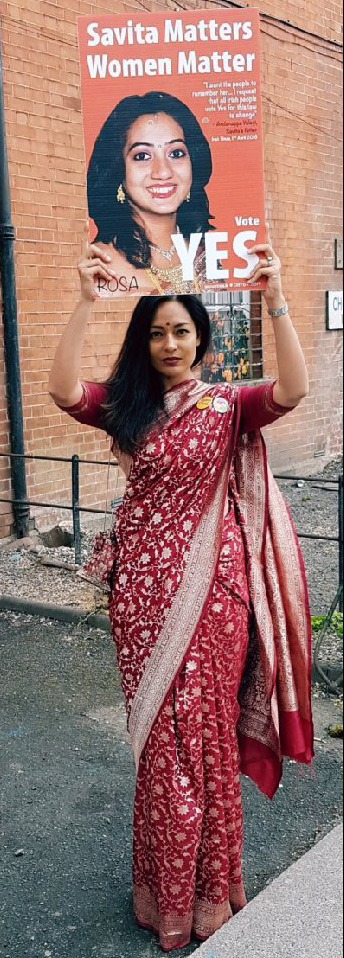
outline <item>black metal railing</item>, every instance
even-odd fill
[[[105,515],[106,510],[93,507],[84,507],[80,505],[80,465],[103,466],[109,467],[108,461],[97,460],[81,459],[77,454],[70,457],[58,457],[28,454],[20,457],[16,454],[0,453],[0,458],[23,458],[26,460],[53,462],[60,463],[67,463],[71,465],[71,476],[72,498],[71,504],[56,502],[43,502],[32,499],[18,500],[11,498],[0,497],[0,502],[12,505],[20,504],[40,508],[58,509],[71,512],[73,520],[73,541],[75,553],[75,563],[81,565],[81,524],[80,519],[82,513]],[[121,499],[115,499],[111,505],[112,509],[121,503]],[[110,462],[110,468],[118,468],[118,464],[115,459]]]
[[[80,466],[87,465],[105,467],[109,468],[109,461],[83,459],[76,455],[69,457],[58,457],[28,454],[23,455],[8,453],[0,453],[0,457],[9,459],[18,458],[27,460],[66,463],[71,465],[71,476],[72,500],[71,504],[49,502],[48,503],[30,499],[20,500],[0,497],[0,502],[12,505],[19,504],[41,508],[59,509],[72,512],[73,522],[73,539],[75,554],[75,561],[77,565],[81,565],[81,517],[82,513],[105,515],[106,510],[93,507],[84,507],[80,505]],[[338,495],[338,536],[306,532],[301,530],[296,531],[300,538],[338,543],[339,571],[339,611],[343,611],[344,540],[343,523],[343,476],[329,480],[312,477],[308,478],[288,475],[275,474],[275,480],[296,481],[311,483],[320,488]],[[111,508],[115,510],[122,500],[118,498],[111,503]],[[111,460],[110,467],[118,469],[118,464],[116,460]]]

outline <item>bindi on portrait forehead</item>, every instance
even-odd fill
[[[183,128],[172,118],[168,114],[158,113],[153,115],[142,115],[135,120],[127,131],[125,147],[125,153],[129,156],[132,151],[141,147],[148,147],[157,151],[161,152],[168,147],[179,144],[184,146],[187,150]]]

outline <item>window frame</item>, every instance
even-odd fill
[[[242,322],[247,321],[249,329],[247,357],[249,364],[248,374],[243,376],[235,375],[239,364],[233,364],[221,367],[223,372],[227,369],[231,370],[232,376],[231,380],[222,375],[220,365],[217,375],[204,376],[204,371],[210,368],[210,363],[202,362],[202,379],[210,383],[231,381],[235,384],[242,383],[258,384],[265,381],[264,366],[263,321],[262,312],[262,296],[260,291],[243,290],[232,292],[215,292],[209,291],[202,294],[201,299],[211,318],[214,313],[227,315],[228,320],[231,324],[230,329],[226,331],[226,339],[230,336],[232,343],[235,336],[235,314],[242,314]],[[208,355],[212,355],[214,351],[211,344]],[[221,349],[216,348],[215,352],[220,353]],[[215,334],[212,326],[212,339]],[[260,375],[256,374],[260,367]],[[253,342],[254,338],[258,342]]]

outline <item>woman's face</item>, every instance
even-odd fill
[[[165,113],[159,113],[155,115],[143,115],[134,122],[128,132],[124,150],[125,170],[125,184],[126,190],[133,204],[144,212],[166,215],[174,214],[187,197],[192,185],[192,169],[191,160],[182,129],[177,122]]]
[[[196,327],[188,312],[181,303],[172,301],[164,303],[157,309],[151,324],[149,343],[150,354],[153,367],[163,378],[165,388],[170,388],[192,377],[191,367],[195,360],[197,347],[200,343],[200,337],[197,332]]]

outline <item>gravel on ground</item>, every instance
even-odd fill
[[[78,576],[75,571],[47,567],[41,563],[50,557],[72,567],[75,562],[73,545],[48,548],[37,535],[24,545],[19,541],[0,540],[0,594],[69,606],[89,611],[106,609],[107,603],[106,594]],[[323,471],[307,480],[278,480],[280,488],[288,504],[298,532],[338,537],[338,478],[342,473],[342,460],[336,460],[326,466]],[[339,578],[339,543],[303,538],[301,534],[300,543],[305,562],[309,588],[311,612],[313,616],[321,616],[326,614],[335,596]],[[342,637],[336,628],[331,628],[321,648],[322,658],[336,665],[342,661]],[[94,526],[92,532],[83,518],[82,549],[83,563],[90,553],[94,539]],[[70,523],[62,521],[61,526],[68,531],[73,531]]]

